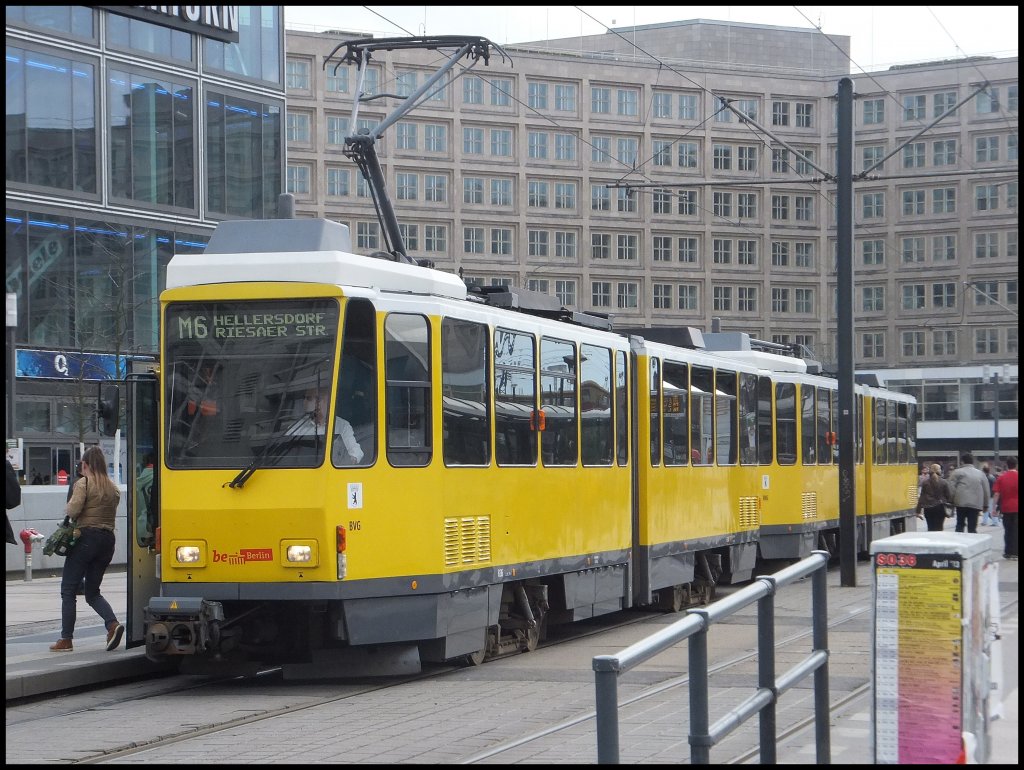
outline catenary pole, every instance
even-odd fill
[[[837,123],[837,304],[839,440],[839,504],[840,582],[843,587],[856,587],[857,540],[855,494],[855,452],[856,430],[854,414],[853,297],[853,129],[853,82],[849,77],[839,80]]]

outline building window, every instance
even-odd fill
[[[528,279],[526,288],[531,291],[548,294],[549,284],[548,279]]]
[[[397,200],[416,200],[418,196],[417,191],[418,179],[418,175],[406,173],[398,173],[396,176]]]
[[[638,306],[638,284],[634,282],[619,282],[617,285],[617,307],[620,309],[636,309]]]
[[[549,232],[542,230],[534,230],[530,229],[527,231],[528,245],[528,255],[531,257],[546,257],[549,253]]]
[[[723,312],[732,310],[732,287],[724,286],[713,286],[713,310]]]
[[[617,139],[617,149],[616,160],[620,163],[631,168],[635,167],[638,159],[638,140],[635,138],[629,138],[621,137]]]
[[[528,157],[531,159],[548,159],[548,134],[543,132],[538,132],[530,131],[528,134]]]
[[[555,231],[555,256],[559,258],[571,259],[575,259],[577,255],[577,234],[572,231]]]
[[[697,296],[697,286],[692,284],[680,284],[678,287],[678,309],[682,310],[695,311],[698,309]]]
[[[864,219],[880,218],[884,218],[884,193],[879,192],[875,193],[867,193],[862,195],[862,210]]]
[[[933,304],[934,308],[956,308],[956,284],[949,282],[932,284]]]
[[[566,183],[555,183],[555,208],[563,210],[575,210],[577,207],[577,186],[575,182],[570,182]]]
[[[916,95],[903,96],[903,115],[904,121],[919,121],[924,119],[926,115],[926,96],[922,94]]]
[[[998,297],[998,287],[999,285],[997,281],[980,281],[972,284],[974,288],[975,306],[979,307],[996,305]]]
[[[483,155],[483,128],[463,127],[463,153],[469,155]]]
[[[325,70],[326,78],[326,91],[329,93],[348,93],[349,89],[349,70],[343,67],[338,69],[336,72],[331,69]]]
[[[357,247],[364,250],[371,251],[379,249],[380,235],[379,223],[375,222],[365,222],[361,221],[357,223]]]
[[[697,110],[698,106],[697,99],[697,95],[693,94],[681,94],[679,97],[679,110],[678,117],[682,120],[690,120],[692,121],[697,119]]]
[[[664,167],[672,165],[672,142],[665,140],[654,140],[652,143],[652,155],[653,165]]]
[[[577,143],[576,138],[573,134],[557,133],[554,135],[555,143],[555,160],[562,161],[575,161],[577,156]]]
[[[738,311],[742,312],[757,313],[757,295],[758,291],[756,287],[737,287],[737,307]]]
[[[425,201],[436,203],[443,203],[447,202],[447,177],[443,175],[438,175],[426,174],[424,177]]]
[[[774,101],[772,107],[772,124],[776,126],[789,126],[789,102]]]
[[[592,148],[591,153],[591,159],[592,163],[606,163],[611,161],[611,141],[610,137],[596,136],[591,139]]]
[[[652,206],[654,214],[671,214],[671,193],[666,191],[656,190],[652,194]]]
[[[536,82],[529,82],[528,86],[527,103],[530,108],[538,110],[548,110],[548,84]]]
[[[287,115],[287,141],[291,142],[310,143],[310,115],[303,113],[295,113],[289,112]]]
[[[915,142],[904,146],[902,152],[902,161],[903,168],[912,168],[923,167],[925,164],[925,143],[921,142]]]
[[[904,216],[924,215],[925,197],[925,190],[905,190],[902,194],[903,207],[902,212]]]
[[[508,207],[512,205],[512,181],[509,179],[490,179],[490,202],[492,206],[499,206]]]
[[[990,87],[985,90],[978,93],[975,99],[978,114],[991,114],[999,112],[999,89],[995,87]]]
[[[638,112],[639,92],[634,89],[618,89],[617,94],[618,114],[625,116],[636,116]]]
[[[395,84],[396,94],[400,97],[405,98],[411,95],[417,89],[418,75],[416,72],[408,71],[399,71],[395,77]]]
[[[698,260],[698,239],[694,237],[679,237],[677,241],[678,252],[678,261],[682,263],[696,264]]]
[[[752,146],[737,146],[737,170],[742,171],[756,171],[757,165],[757,148]]]
[[[934,330],[932,333],[932,354],[936,356],[952,356],[956,355],[956,334],[955,330]]]
[[[772,195],[772,220],[788,220],[789,216],[789,197],[784,195]]]
[[[299,195],[308,195],[310,191],[310,168],[302,165],[293,165],[289,164],[287,168],[287,188],[288,192]]]
[[[880,359],[884,358],[884,333],[880,332],[862,333],[862,357],[866,359]]]
[[[999,250],[998,246],[999,240],[998,233],[990,232],[985,232],[981,233],[975,233],[975,258],[981,259],[986,258],[995,258],[999,256]]]
[[[591,185],[591,209],[595,211],[610,211],[610,189],[604,185]]]
[[[755,219],[757,216],[757,193],[737,193],[737,214],[740,219]]]
[[[798,103],[795,104],[795,125],[799,128],[813,128],[813,103]]]
[[[616,238],[617,244],[617,250],[616,252],[618,260],[633,261],[637,261],[638,251],[638,236],[635,234],[629,234],[619,233]]]
[[[493,106],[506,107],[511,106],[512,95],[513,91],[513,83],[511,79],[498,77],[490,77],[490,104]]]
[[[653,286],[653,305],[654,309],[672,309],[673,289],[671,284],[654,283]]]
[[[998,329],[975,329],[975,353],[982,355],[993,355],[999,353],[999,333]]]
[[[418,142],[417,137],[418,132],[416,124],[405,122],[399,122],[397,125],[396,142],[396,148],[400,150],[416,150]]]
[[[654,235],[652,241],[652,258],[654,262],[672,262],[672,242],[673,240],[671,236],[666,236]]]
[[[868,99],[863,101],[863,123],[866,125],[875,125],[884,123],[885,118],[884,115],[885,99]]]
[[[744,239],[737,241],[737,265],[755,266],[757,263],[757,241]]]
[[[956,213],[956,187],[950,187],[948,188],[937,188],[932,190],[932,214]]]
[[[510,255],[512,252],[512,231],[508,228],[491,228],[491,243],[490,254],[500,256]]]
[[[901,333],[902,351],[903,357],[921,357],[925,355],[924,331],[904,331]]]
[[[610,259],[611,253],[611,235],[606,233],[592,233],[592,246],[591,257],[594,259]]]
[[[884,264],[884,240],[866,240],[862,242],[862,260],[864,265],[869,266],[879,266]]]
[[[480,227],[464,227],[464,251],[468,254],[483,254],[484,250],[484,228]]]
[[[576,303],[576,283],[572,280],[556,280],[555,285],[555,292],[556,296],[563,306],[568,307],[573,307]]]
[[[902,308],[905,310],[917,310],[925,308],[925,284],[907,284],[902,287]]]
[[[986,137],[978,137],[975,139],[976,153],[976,162],[991,162],[999,160],[999,136],[988,136]]]
[[[798,241],[794,244],[795,252],[795,267],[800,268],[813,268],[814,264],[813,260],[814,248],[814,243]]]
[[[796,221],[813,221],[813,196],[795,196],[794,201],[794,216]]]
[[[631,190],[627,188],[617,188],[617,211],[622,212],[629,213],[637,211],[637,195]]]
[[[789,154],[788,150],[775,148],[776,149],[772,149],[772,173],[785,173],[789,171]]]
[[[732,213],[732,194],[728,192],[719,192],[713,192],[713,215],[719,217],[731,217]]]
[[[466,204],[483,204],[483,199],[484,179],[476,177],[463,177],[464,190],[463,201]]]
[[[790,293],[788,288],[774,287],[771,289],[772,303],[772,313],[788,313],[790,309]]]
[[[772,266],[777,267],[789,267],[789,243],[785,241],[771,241],[772,262]]]
[[[937,235],[932,237],[932,257],[933,261],[954,261],[956,258],[956,235],[947,234],[945,235]]]
[[[813,312],[814,290],[809,288],[796,288],[794,291],[794,310],[796,313],[809,314]]]
[[[862,287],[862,310],[866,312],[880,312],[884,311],[884,300],[885,288],[882,286],[869,286],[867,287]]]
[[[414,224],[399,224],[399,231],[408,251],[415,251],[419,249],[418,225]]]
[[[327,168],[327,195],[331,197],[340,197],[349,195],[349,171],[344,169],[334,168]]]
[[[920,263],[924,262],[924,237],[904,237],[902,240],[902,263],[907,264]]]
[[[308,61],[288,59],[286,62],[286,85],[287,89],[310,90],[310,65]]]
[[[491,155],[498,157],[511,157],[512,153],[511,149],[512,145],[512,134],[511,130],[499,129],[491,129]]]
[[[993,184],[991,185],[977,185],[975,188],[975,205],[976,211],[993,211],[999,208],[999,198],[998,185]]]
[[[946,139],[933,142],[933,165],[939,166],[944,165],[955,165],[957,161],[957,139]]]
[[[697,217],[697,194],[695,190],[679,190],[677,193],[677,214],[684,216]]]
[[[714,109],[715,107],[714,118],[714,122],[731,123],[732,121],[732,113],[727,105],[727,100],[722,97],[716,96],[714,99]]]
[[[671,118],[672,95],[669,93],[656,91],[653,95],[653,105],[652,103],[653,115],[656,118]]]
[[[610,89],[605,87],[591,87],[591,112],[595,114],[610,114]]]
[[[575,112],[577,108],[576,103],[576,86],[572,84],[556,84],[555,89],[555,110],[560,111]]]
[[[731,145],[713,144],[713,168],[717,170],[730,170],[732,163],[732,149]]]
[[[933,94],[933,117],[937,118],[955,106],[957,101],[957,92],[953,91],[949,92],[944,92]]]
[[[713,264],[730,264],[732,260],[732,239],[713,239]]]
[[[884,155],[884,147],[879,145],[862,147],[862,171],[870,168],[883,159]]]
[[[677,147],[677,153],[678,167],[683,168],[696,169],[698,166],[698,152],[697,144],[693,142],[680,142]]]
[[[592,306],[597,307],[611,307],[611,286],[610,282],[596,281],[592,283]]]

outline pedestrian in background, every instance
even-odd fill
[[[922,483],[919,494],[917,512],[919,518],[923,515],[927,523],[928,531],[942,531],[945,523],[947,506],[952,506],[952,496],[949,483],[941,477],[941,465],[933,464],[930,468],[929,478]]]
[[[991,526],[999,524],[994,515],[993,507],[990,505],[984,509],[981,522],[982,526]],[[990,496],[991,496],[996,478],[993,472],[995,468],[984,462],[981,469],[988,481],[989,485]]]
[[[961,456],[962,465],[950,474],[949,482],[952,489],[953,501],[956,511],[956,532],[963,532],[966,526],[967,533],[976,533],[979,514],[982,510],[987,508],[990,502],[991,495],[988,480],[985,474],[974,465],[973,455],[968,451]]]
[[[21,504],[21,486],[17,474],[9,458],[6,462],[6,488],[5,492],[6,506],[7,511]],[[6,542],[17,545],[17,541],[14,535],[12,526],[9,517],[5,510],[6,522]]]
[[[1004,531],[1004,558],[1018,560],[1018,515],[1019,511],[1018,494],[1018,475],[1016,458],[1011,457],[1006,460],[1007,469],[996,479],[994,486],[993,509],[998,504],[1002,515]]]
[[[76,524],[78,535],[77,542],[67,554],[61,582],[62,620],[61,638],[50,647],[50,651],[72,651],[77,607],[76,589],[85,577],[85,601],[100,615],[107,631],[107,650],[113,650],[119,645],[125,629],[117,620],[112,608],[99,591],[104,574],[112,559],[115,547],[114,527],[120,492],[109,477],[106,459],[100,447],[93,446],[86,450],[81,462],[82,477],[74,484],[73,492],[66,509],[67,516]]]

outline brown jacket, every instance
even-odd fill
[[[66,506],[66,512],[78,527],[93,527],[114,531],[116,512],[120,497],[120,492],[114,487],[111,492],[104,492],[98,483],[89,484],[88,479],[83,476],[76,481],[73,490],[72,495]]]

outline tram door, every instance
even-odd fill
[[[144,611],[151,597],[159,595],[160,584],[157,564],[156,537],[159,524],[160,472],[161,460],[159,450],[159,380],[155,374],[130,374],[126,379],[127,464],[128,476],[125,480],[127,488],[128,550],[129,566],[127,590],[126,648],[144,644]]]

